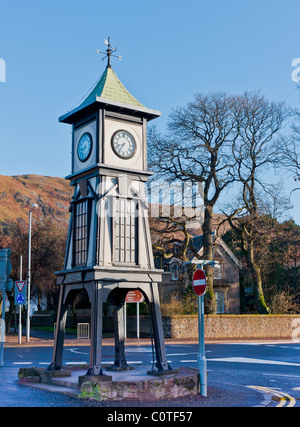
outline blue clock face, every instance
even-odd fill
[[[81,162],[83,162],[87,161],[90,156],[92,149],[92,137],[90,133],[84,133],[80,139],[78,144],[77,151],[78,157]]]

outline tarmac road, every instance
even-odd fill
[[[20,367],[31,366],[46,366],[51,363],[52,349],[52,339],[43,337],[35,337],[28,347],[25,343],[21,345],[11,342],[5,344],[4,358],[5,364],[0,370],[0,407],[101,407],[165,407],[174,408],[183,407],[187,408],[206,407],[252,407],[256,406],[281,407],[300,407],[300,344],[288,342],[234,343],[206,343],[206,350],[208,377],[208,398],[199,397],[164,401],[149,404],[129,401],[123,402],[96,402],[79,400],[70,396],[34,389],[19,385],[17,381],[17,374]],[[184,366],[197,367],[197,357],[198,347],[196,343],[190,342],[166,341],[167,359],[172,367]],[[145,365],[151,367],[152,361],[152,348],[148,340],[127,340],[126,347],[127,362],[135,366]],[[89,362],[89,346],[86,341],[70,339],[66,341],[64,352],[64,364]],[[113,363],[114,351],[112,340],[105,340],[103,347],[103,363]]]

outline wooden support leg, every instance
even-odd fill
[[[164,338],[161,313],[159,299],[158,287],[157,283],[152,283],[151,286],[152,298],[152,302],[150,302],[151,317],[153,330],[155,347],[156,357],[156,366],[159,371],[167,371],[172,370],[167,361]]]
[[[94,286],[94,292],[92,297],[91,306],[91,335],[90,358],[90,368],[87,375],[98,376],[103,375],[102,366],[102,332],[103,300],[103,291],[101,282],[96,282]]]
[[[60,370],[62,369],[63,350],[65,331],[66,320],[67,316],[67,312],[68,306],[63,304],[64,292],[65,290],[63,286],[61,286],[60,291],[59,303],[57,317],[54,345],[53,351],[52,362],[48,368],[49,371]]]
[[[128,370],[130,369],[126,361],[125,354],[125,341],[124,318],[124,306],[121,304],[114,306],[114,314],[115,336],[115,359],[113,367],[109,370]]]

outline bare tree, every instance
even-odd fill
[[[208,95],[200,94],[195,95],[194,100],[184,107],[175,109],[171,115],[169,122],[169,131],[167,135],[163,136],[153,129],[149,132],[149,153],[150,167],[156,171],[160,180],[187,182],[203,186],[204,221],[202,226],[203,234],[204,259],[213,260],[213,245],[212,236],[213,226],[212,221],[214,208],[223,190],[231,184],[235,179],[234,173],[235,159],[232,155],[231,148],[237,136],[238,128],[235,123],[236,119],[232,113],[235,98],[224,93],[213,93]],[[213,289],[213,275],[212,268],[207,267],[208,295],[210,299],[211,312],[216,312],[216,301]]]
[[[240,191],[237,206],[228,217],[231,227],[240,231],[242,251],[245,255],[246,263],[251,275],[254,286],[257,309],[260,313],[268,313],[269,309],[266,304],[263,290],[261,268],[258,263],[255,255],[255,241],[260,235],[259,217],[260,213],[259,201],[265,188],[262,179],[262,173],[265,173],[268,166],[273,165],[278,155],[278,145],[275,140],[283,126],[284,121],[289,115],[289,111],[283,103],[269,102],[261,93],[245,93],[235,104],[235,113],[239,136],[232,145],[232,155],[235,159],[237,178],[240,185]]]
[[[292,127],[292,134],[287,138],[283,138],[279,141],[278,146],[278,154],[277,158],[279,162],[283,165],[289,174],[291,174],[295,181],[300,181],[300,151],[299,147],[300,141],[300,110],[293,110],[294,121]],[[297,186],[293,191],[300,190]]]

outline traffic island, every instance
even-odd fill
[[[159,376],[147,373],[144,367],[137,367],[132,371],[127,371],[115,372],[109,371],[102,377],[92,376],[87,376],[85,371],[81,368],[51,372],[50,376],[45,369],[33,368],[23,368],[19,370],[19,382],[24,385],[60,393],[69,393],[73,390],[72,395],[84,399],[88,399],[100,401],[120,401],[124,400],[151,401],[155,401],[163,399],[170,399],[196,396],[199,392],[200,383],[198,370],[191,368],[178,368],[167,372]]]
[[[133,374],[116,373],[113,375],[113,379],[109,382],[89,381],[82,384],[80,391],[80,398],[91,399],[101,401],[118,401],[128,399],[142,401],[154,401],[162,399],[197,396],[199,388],[199,375],[197,370],[190,368],[179,368],[166,375],[157,376],[153,375],[148,375],[138,370]]]

